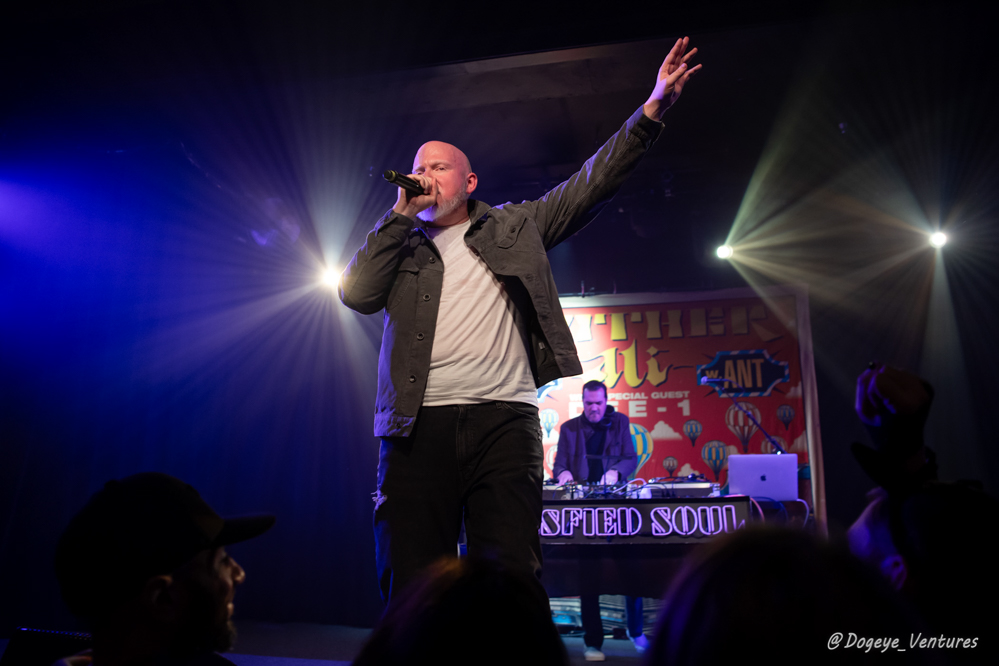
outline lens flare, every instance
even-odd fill
[[[947,243],[948,239],[946,234],[938,231],[930,235],[929,240],[930,244],[935,248],[941,248]]]
[[[327,268],[322,272],[320,280],[322,284],[332,289],[336,288],[339,282],[340,272],[334,268]]]

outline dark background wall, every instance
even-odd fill
[[[853,380],[870,358],[920,371],[937,385],[937,403],[928,428],[946,478],[979,478],[997,492],[996,444],[991,419],[995,390],[997,151],[995,64],[984,19],[972,5],[888,2],[809,8],[796,3],[718,3],[691,9],[612,8],[586,13],[549,4],[498,12],[439,3],[417,14],[375,5],[348,9],[316,3],[106,1],[81,10],[68,3],[42,2],[14,8],[3,26],[0,108],[0,637],[17,624],[71,628],[51,575],[51,552],[64,523],[105,480],[144,470],[162,470],[188,480],[223,514],[274,511],[280,520],[271,534],[232,549],[249,573],[238,604],[241,618],[369,625],[379,614],[369,526],[376,454],[371,424],[380,318],[354,315],[316,282],[323,268],[341,268],[394,195],[377,177],[383,168],[406,168],[418,144],[435,137],[464,147],[481,179],[477,198],[494,203],[535,197],[569,175],[647,96],[662,58],[677,35],[690,34],[705,67],[667,117],[665,134],[633,179],[595,223],[549,255],[563,292],[683,291],[788,282],[809,284],[831,528],[835,534],[858,513],[870,483],[852,463],[846,445],[865,436],[852,414]],[[939,255],[925,245],[925,231],[943,225],[954,240]],[[728,236],[737,247],[737,262],[721,263],[710,254]]]

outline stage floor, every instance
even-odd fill
[[[370,633],[370,629],[303,623],[282,624],[247,621],[236,622],[239,636],[234,652],[225,655],[239,666],[346,666],[356,656]],[[630,640],[606,639],[602,648],[609,662],[621,664],[639,664],[641,660]],[[582,656],[583,642],[581,637],[563,637],[573,666],[586,664]],[[482,640],[483,649],[495,649],[497,645],[494,637],[484,634]],[[7,641],[0,638],[0,657],[6,647]],[[511,662],[517,662],[516,656],[511,656]]]
[[[237,623],[239,638],[234,652],[225,655],[239,666],[338,666],[348,664],[359,652],[371,629],[300,623],[277,624],[245,621]],[[609,661],[621,664],[639,664],[641,659],[630,640],[616,640],[607,638],[602,649]],[[582,656],[583,646],[582,637],[563,637],[573,666],[586,664]],[[493,649],[497,647],[495,639],[485,633],[482,638],[483,649]]]

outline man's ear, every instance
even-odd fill
[[[907,578],[907,567],[904,560],[901,555],[896,554],[887,557],[883,560],[880,567],[882,575],[887,579],[892,587],[897,591],[901,590]]]
[[[477,176],[474,172],[470,172],[466,178],[466,194],[470,194],[476,189],[477,185]]]
[[[177,613],[178,601],[172,577],[168,575],[159,575],[148,578],[142,588],[139,600],[142,608],[151,615],[159,619],[170,619]]]

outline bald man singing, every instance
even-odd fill
[[[582,367],[561,309],[546,252],[581,229],[607,204],[662,131],[661,118],[699,66],[688,66],[697,49],[687,50],[688,38],[678,40],[661,65],[652,95],[577,173],[535,201],[495,206],[471,199],[478,181],[466,155],[453,145],[437,141],[426,142],[415,155],[412,178],[425,188],[421,195],[399,189],[396,205],[378,221],[342,275],[338,294],[345,305],[365,315],[384,309],[384,329],[380,352],[374,435],[381,438],[374,517],[377,565],[382,596],[387,602],[433,560],[454,553],[463,520],[469,553],[495,557],[507,567],[541,577],[540,523],[543,452],[536,389],[555,379],[581,373]]]

